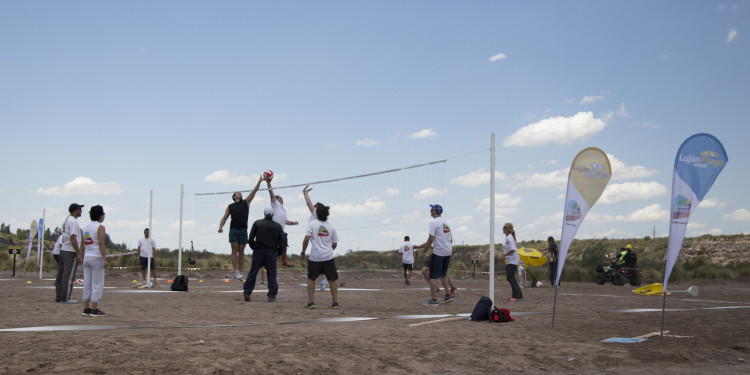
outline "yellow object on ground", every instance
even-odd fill
[[[664,289],[662,283],[655,283],[649,285],[638,288],[633,290],[634,293],[644,295],[664,295]],[[668,295],[671,293],[667,293]]]

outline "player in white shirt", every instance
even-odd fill
[[[442,218],[443,209],[440,204],[431,205],[430,214],[433,218],[429,225],[429,236],[427,241],[415,248],[429,249],[431,245],[434,250],[430,259],[431,263],[429,273],[429,279],[431,295],[431,299],[424,303],[424,305],[431,306],[438,306],[437,295],[439,292],[439,287],[436,280],[440,279],[445,291],[445,296],[442,303],[447,303],[452,302],[454,298],[450,294],[450,285],[447,280],[447,275],[448,267],[452,253],[452,236],[450,228],[444,218]]]
[[[268,189],[270,196],[271,206],[274,212],[273,216],[273,220],[281,225],[283,231],[286,225],[298,225],[298,221],[291,221],[287,220],[287,214],[283,204],[283,199],[281,196],[275,195],[272,189],[270,180],[266,179]],[[294,267],[291,263],[287,261],[287,250],[288,246],[285,246],[280,255],[281,263],[281,267]],[[288,243],[288,237],[286,232],[284,231],[285,243]]]
[[[81,232],[76,218],[81,216],[83,205],[74,203],[69,206],[69,215],[63,224],[63,229],[60,256],[60,262],[57,275],[55,282],[56,294],[55,302],[60,303],[69,303],[73,304],[79,302],[70,298],[72,291],[78,265],[83,259],[83,255],[81,247]]]
[[[410,279],[413,268],[414,261],[417,255],[415,253],[417,250],[410,241],[410,236],[404,236],[404,242],[401,246],[398,251],[402,256],[402,260],[405,283],[406,285],[410,285]]]
[[[304,260],[306,250],[309,244],[311,244],[311,251],[308,263],[308,278],[307,282],[308,302],[305,307],[309,309],[314,309],[315,305],[314,301],[315,281],[319,275],[325,274],[330,286],[332,298],[332,303],[331,308],[338,309],[339,305],[337,297],[337,292],[338,288],[337,284],[338,276],[333,252],[337,246],[338,239],[337,232],[330,222],[327,221],[330,208],[322,204],[318,203],[315,210],[317,219],[310,222],[307,228],[304,240],[303,241],[300,259]]]
[[[138,240],[138,250],[140,265],[142,272],[142,276],[144,284],[148,285],[147,274],[149,255],[149,250],[148,246],[150,241],[151,257],[150,269],[153,276],[154,283],[153,286],[157,286],[157,276],[155,270],[155,257],[154,252],[156,248],[156,243],[150,236],[150,232],[148,228],[144,228],[144,237]]]
[[[320,203],[313,204],[309,195],[309,192],[313,189],[308,187],[310,185],[306,185],[303,189],[303,193],[306,204],[311,214],[308,220],[308,225],[314,220],[318,219],[315,212],[315,207]],[[321,275],[321,280],[320,284],[319,291],[324,291],[329,285],[328,281],[325,275]]]
[[[517,251],[517,246],[514,228],[512,223],[505,223],[502,229],[505,236],[502,243],[504,253],[500,258],[501,263],[506,261],[506,280],[510,283],[512,291],[512,297],[508,300],[511,302],[515,302],[523,298],[522,290],[516,279],[516,275],[520,261],[520,256]]]
[[[84,316],[98,317],[106,315],[99,308],[99,302],[103,293],[105,271],[107,266],[105,242],[105,227],[101,224],[105,218],[105,214],[101,205],[96,205],[91,208],[89,213],[91,222],[83,227],[83,244],[84,258],[83,263],[84,281],[83,302],[84,306],[83,313]]]

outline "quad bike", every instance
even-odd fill
[[[595,281],[598,285],[602,285],[608,282],[612,282],[614,286],[621,286],[629,282],[631,286],[640,286],[642,283],[642,273],[639,267],[625,267],[616,265],[616,261],[614,261],[609,265],[598,265],[596,269],[597,273]]]

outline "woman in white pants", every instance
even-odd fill
[[[103,291],[105,270],[107,266],[105,242],[105,227],[101,224],[105,218],[105,214],[101,205],[96,205],[91,208],[89,213],[91,222],[83,227],[83,238],[84,254],[83,258],[84,278],[84,283],[83,300],[84,306],[83,315],[94,317],[106,315],[98,307]]]

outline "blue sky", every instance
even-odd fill
[[[519,240],[560,237],[567,171],[574,156],[588,146],[606,151],[614,168],[611,182],[580,228],[577,238],[667,236],[673,162],[679,144],[695,133],[710,132],[723,143],[730,161],[692,218],[686,235],[748,233],[750,209],[742,194],[747,191],[749,157],[743,146],[750,138],[750,45],[750,1],[547,1],[525,2],[386,1],[368,2],[139,1],[117,2],[69,1],[0,1],[0,126],[4,140],[0,153],[5,166],[0,188],[0,220],[16,230],[45,215],[55,227],[65,219],[69,203],[102,204],[107,214],[105,225],[113,241],[135,245],[149,219],[149,191],[154,195],[152,233],[159,247],[178,248],[179,184],[185,184],[183,245],[229,253],[226,235],[215,233],[230,193],[209,201],[194,198],[196,193],[249,190],[265,168],[276,171],[275,186],[295,185],[447,160],[430,175],[394,176],[435,195],[411,197],[381,181],[356,180],[314,186],[312,197],[334,207],[330,221],[339,228],[340,249],[391,249],[406,234],[419,243],[427,238],[428,207],[414,208],[409,203],[441,202],[457,243],[484,244],[489,242],[490,133],[496,133],[496,236],[504,221],[514,222]],[[284,190],[290,220],[307,221],[299,188]],[[290,227],[291,253],[300,253],[301,227]],[[263,190],[252,204],[252,221],[269,199]],[[354,215],[371,219],[355,225]],[[389,224],[410,217],[409,224]]]

